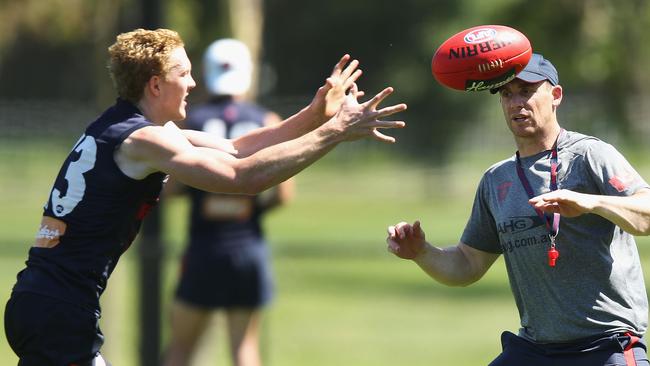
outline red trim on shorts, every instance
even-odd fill
[[[639,340],[639,337],[635,336],[630,333],[626,333],[626,334],[630,339],[630,340],[629,344],[625,347],[624,351],[624,355],[626,363],[627,366],[637,366],[636,361],[634,356],[633,347]]]

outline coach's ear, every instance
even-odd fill
[[[556,108],[560,105],[562,100],[563,94],[563,90],[561,86],[560,85],[559,85],[552,86],[553,105]]]

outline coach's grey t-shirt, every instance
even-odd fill
[[[471,216],[460,240],[475,249],[504,255],[512,291],[518,308],[521,321],[520,336],[535,342],[545,343],[566,342],[599,335],[631,331],[640,335],[646,331],[648,320],[648,304],[642,271],[634,238],[609,221],[595,214],[586,214],[573,218],[561,217],[556,244],[560,255],[555,267],[548,266],[547,252],[550,244],[547,226],[528,202],[529,198],[517,174],[515,156],[491,166],[483,176],[477,191]],[[620,196],[628,196],[648,185],[615,148],[596,138],[564,130],[558,140],[558,188],[589,194]],[[525,174],[536,196],[550,191],[550,150],[535,155],[521,159]]]

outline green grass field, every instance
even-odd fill
[[[385,227],[399,221],[421,219],[429,241],[442,245],[456,243],[467,219],[475,187],[484,169],[494,160],[503,156],[462,156],[443,170],[395,161],[365,150],[357,157],[343,149],[298,175],[295,202],[268,215],[266,222],[272,252],[277,294],[265,320],[263,339],[264,360],[267,365],[293,366],[348,365],[452,365],[457,366],[486,364],[500,352],[499,335],[502,330],[516,331],[518,324],[517,312],[509,289],[502,260],[498,261],[481,281],[467,288],[449,288],[432,282],[414,263],[400,260],[386,252]],[[33,155],[17,159],[6,144],[0,150],[0,185],[4,196],[0,213],[1,230],[0,301],[5,302],[37,227],[42,203],[67,146],[41,144]],[[101,324],[107,338],[103,352],[108,360],[119,366],[137,365],[138,334],[136,314],[138,301],[136,251],[131,248],[115,271],[103,300],[104,314]],[[172,198],[165,203],[165,245],[167,249],[163,305],[165,313],[170,302],[184,237],[186,206],[184,199]],[[211,338],[196,365],[226,364],[222,334],[218,332],[216,338]],[[2,333],[0,337],[0,365],[11,365],[17,362]],[[645,267],[650,269],[650,241],[640,237],[639,243]],[[641,169],[645,177],[650,177],[650,166]],[[163,341],[169,338],[165,323]]]

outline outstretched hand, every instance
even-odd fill
[[[423,252],[426,244],[425,235],[424,231],[421,228],[419,221],[415,221],[413,225],[403,222],[398,223],[397,225],[388,227],[387,247],[388,251],[403,259],[414,259]]]
[[[345,99],[347,92],[361,75],[362,71],[357,68],[360,63],[356,60],[350,61],[350,55],[345,54],[334,67],[330,77],[327,78],[324,85],[319,88],[315,96],[309,106],[316,115],[319,116],[321,124],[334,116],[339,110]]]
[[[380,132],[379,129],[396,128],[403,128],[406,124],[402,121],[385,121],[379,119],[405,110],[407,109],[406,104],[402,103],[378,109],[378,105],[393,92],[393,87],[387,87],[376,95],[371,99],[363,103],[359,104],[357,98],[364,94],[357,89],[356,83],[353,83],[338,113],[331,119],[327,123],[339,133],[344,140],[351,141],[370,137],[382,142],[393,143],[395,139]]]
[[[563,216],[568,217],[575,217],[592,211],[596,204],[594,195],[584,194],[568,190],[561,189],[549,192],[535,197],[529,200],[529,203],[536,209],[538,209],[548,213],[558,213]]]

